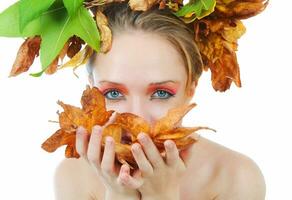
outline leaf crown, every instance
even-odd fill
[[[49,74],[53,74],[58,70],[68,67],[73,67],[73,73],[77,67],[86,63],[94,51],[104,53],[110,50],[112,42],[112,35],[106,17],[102,12],[102,7],[107,4],[113,2],[113,0],[19,0],[0,13],[0,36],[9,37],[23,37],[25,40],[20,47],[10,73],[9,77],[16,76],[27,71],[33,63],[35,58],[40,55],[41,67],[41,71],[34,73],[30,73],[31,76],[39,77],[44,73]],[[246,30],[241,20],[257,15],[265,9],[268,4],[268,0],[189,0],[188,4],[180,0],[127,0],[127,2],[132,10],[141,11],[145,11],[149,9],[154,5],[159,4],[159,9],[170,8],[174,15],[180,18],[184,23],[191,24],[194,30],[194,39],[201,53],[205,71],[211,70],[212,85],[215,91],[225,91],[230,88],[232,81],[237,87],[241,87],[240,73],[236,53],[238,45],[237,41],[244,34]],[[70,60],[64,63],[63,62],[66,55]],[[96,13],[92,13],[92,8],[96,8]],[[115,0],[115,2],[121,2],[126,0]]]

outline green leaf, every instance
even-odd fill
[[[22,32],[27,24],[33,20],[39,17],[44,12],[53,4],[55,0],[20,0],[19,10],[20,30]]]
[[[25,27],[22,33],[20,32],[19,27],[19,2],[16,2],[3,11],[0,15],[0,36],[9,37],[27,37],[37,35],[41,34],[40,33],[40,20],[39,18],[32,21]]]
[[[85,0],[63,0],[65,6],[70,16],[76,15],[75,14],[82,5],[84,1]]]
[[[200,19],[212,13],[214,10],[216,4],[216,0],[194,0],[196,1],[191,1],[180,9],[180,10],[174,13],[175,15],[179,17],[191,14],[195,14],[196,16],[196,18]]]
[[[42,71],[35,73],[31,73],[28,75],[35,77],[40,77],[45,71],[45,69],[42,70]]]
[[[87,9],[82,6],[78,9],[76,15],[72,16],[69,16],[64,6],[62,7],[59,5],[55,4],[45,13],[41,17],[41,25],[42,23],[41,31],[41,35],[42,39],[40,51],[40,58],[42,66],[42,70],[40,75],[42,74],[59,53],[65,44],[71,36],[76,35],[83,39],[90,47],[99,52],[100,46],[100,35],[94,20],[90,14]],[[38,73],[33,75],[39,75]]]

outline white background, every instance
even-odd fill
[[[193,102],[199,104],[186,117],[184,124],[192,126],[205,125],[216,129],[218,133],[208,132],[200,132],[203,136],[234,150],[249,156],[259,165],[265,177],[267,188],[267,200],[292,199],[291,189],[292,169],[291,155],[292,151],[292,136],[291,124],[292,102],[291,91],[292,81],[291,48],[292,44],[291,17],[292,6],[291,1],[278,1],[271,1],[266,11],[255,17],[244,21],[248,31],[239,41],[238,60],[241,72],[242,88],[238,88],[232,85],[231,89],[223,93],[215,92],[211,86],[210,77],[210,72],[205,72],[201,79]],[[59,128],[57,124],[49,123],[48,120],[58,120],[56,111],[61,109],[56,103],[58,99],[66,103],[78,106],[81,95],[87,83],[85,71],[85,67],[80,67],[77,71],[81,79],[78,79],[74,76],[71,69],[64,69],[51,76],[45,74],[40,78],[31,77],[26,73],[14,78],[7,78],[19,47],[24,40],[20,38],[8,38],[0,37],[0,173],[0,199],[36,199],[49,200],[53,199],[53,175],[55,168],[64,155],[64,147],[51,154],[41,149],[41,143]],[[4,10],[15,1],[0,1],[0,11]],[[39,57],[29,71],[37,73],[40,69]]]

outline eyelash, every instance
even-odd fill
[[[169,98],[176,96],[170,92],[169,92],[166,90],[158,89],[154,92],[157,93],[155,92],[160,91],[167,92],[165,93],[169,96],[166,98],[158,98],[154,97],[156,98],[151,98],[150,100],[154,99],[165,100],[171,99]],[[118,91],[116,92],[122,93],[117,89],[107,89],[104,93],[103,95],[109,100],[114,101],[120,100],[119,98],[113,99],[114,98],[109,98],[108,99],[107,94],[113,91]]]

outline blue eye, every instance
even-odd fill
[[[174,95],[169,92],[168,92],[164,90],[157,90],[154,94],[158,93],[157,94],[157,96],[153,98],[155,99],[168,99],[174,96]],[[157,97],[158,95],[158,98]]]
[[[112,89],[114,90],[107,90],[109,91],[104,94],[104,95],[107,99],[112,100],[119,100],[120,97],[122,97],[118,95],[121,94],[118,90]]]
[[[110,90],[106,90],[108,91],[104,93],[104,95],[107,99],[112,100],[119,100],[124,99],[124,98],[121,93],[117,90],[116,89],[112,89]],[[162,99],[166,100],[172,97],[174,97],[174,94],[171,93],[164,90],[158,90],[153,94],[158,94],[156,95],[152,95],[150,100],[155,99]]]

